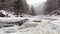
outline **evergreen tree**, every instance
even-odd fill
[[[36,15],[35,11],[33,6],[31,6],[31,13],[32,11],[31,15]]]
[[[20,0],[16,0],[18,1],[15,1],[14,6],[16,10],[17,11],[15,11],[17,15],[18,15],[20,8]]]
[[[16,2],[15,0],[14,6],[16,10],[16,14],[18,15],[18,14],[23,12],[23,5],[22,0],[17,0]]]

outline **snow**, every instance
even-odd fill
[[[14,17],[16,18],[8,17],[0,17],[0,22],[15,22],[20,21],[26,19],[24,18],[20,18]]]
[[[6,27],[0,28],[0,34],[60,34],[60,16],[51,16],[41,15],[35,16],[25,15],[22,17],[15,17],[14,15],[14,18],[12,14],[10,15],[13,17],[0,17],[0,22],[14,22],[24,20],[24,19],[28,19],[24,24],[20,26],[16,25],[15,25],[11,27]],[[5,14],[6,14],[6,13],[5,12]]]
[[[4,10],[0,10],[1,13],[6,14]]]
[[[1,20],[4,22],[8,20],[8,22],[13,20],[14,21],[22,19],[22,18],[27,19],[28,19],[24,24],[20,26],[16,26],[16,25],[12,27],[8,27],[0,28],[0,34],[60,34],[60,25],[59,21],[60,23],[60,18],[57,18],[60,16],[56,16],[52,17],[54,16],[48,17],[44,16],[40,17],[42,16],[32,16],[30,17],[26,16],[28,17],[24,17],[20,18],[22,17],[14,18],[8,18],[4,17],[6,18],[0,17],[0,21]],[[7,19],[4,21],[2,20]]]

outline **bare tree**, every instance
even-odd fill
[[[1,0],[1,3],[2,7],[1,5],[0,9],[4,9],[4,4],[5,0]]]
[[[47,0],[45,8],[45,14],[47,14],[51,13],[57,9],[60,8],[60,0]]]

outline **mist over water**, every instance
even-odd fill
[[[33,5],[36,12],[36,14],[41,15],[45,14],[44,13],[45,2],[43,2],[35,4],[38,6]]]
[[[33,5],[33,6],[35,10],[37,15],[41,15],[44,14],[44,10],[45,4],[47,1],[48,0],[27,0],[28,5]]]
[[[46,2],[48,0],[26,0],[28,4],[32,4],[31,5],[41,2]]]

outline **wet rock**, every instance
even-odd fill
[[[22,17],[24,16],[19,16]]]
[[[15,25],[4,25],[6,26],[2,26],[5,27],[13,27]]]
[[[33,22],[41,22],[43,21],[38,21],[34,20]]]
[[[0,12],[0,17],[5,17],[5,15],[4,14]]]
[[[17,22],[19,25],[20,26],[28,20],[29,19],[27,19],[23,20],[19,21],[21,22]]]

